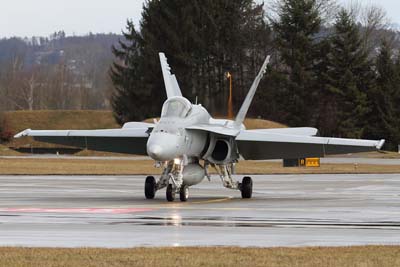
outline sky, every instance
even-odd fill
[[[141,16],[142,7],[145,0],[116,0],[112,1],[108,0],[1,0],[0,15],[0,38],[16,36],[22,37],[41,36],[48,36],[56,31],[63,30],[69,35],[82,35],[90,32],[95,33],[121,33],[125,26],[128,18],[133,20],[137,26]],[[400,23],[400,0],[359,0],[363,3],[370,3],[380,5],[387,11],[389,19],[394,23]],[[352,0],[339,0],[339,1],[346,4]]]
[[[97,33],[120,33],[124,29],[128,18],[133,20],[136,26],[140,19],[144,0],[116,0],[112,1],[108,0],[0,0],[0,37],[6,37],[17,36],[21,37],[42,36],[48,36],[56,31],[63,30],[69,35],[82,35],[90,32]]]

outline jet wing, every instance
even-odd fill
[[[231,128],[219,125],[205,124],[198,124],[198,125],[186,127],[185,129],[190,130],[197,130],[209,132],[221,135],[231,136],[233,137],[238,135],[240,131],[240,129]]]
[[[314,136],[318,134],[318,129],[309,127],[295,127],[291,128],[279,128],[267,129],[263,129],[247,130],[248,132],[257,133],[271,133],[280,134],[295,135]]]
[[[71,146],[98,151],[121,153],[140,155],[147,155],[146,146],[151,128],[131,128],[127,127],[120,129],[90,130],[34,130],[28,129],[14,136],[14,138],[18,138],[26,136],[32,137],[38,141],[56,144]]]
[[[245,159],[250,160],[283,159],[297,158],[314,157],[323,157],[327,155],[375,151],[381,149],[385,141],[385,140],[376,141],[372,140],[349,139],[318,137],[301,135],[293,135],[277,133],[260,132],[244,130],[236,137],[239,152]]]
[[[267,133],[276,134],[299,135],[310,136],[314,136],[318,134],[318,129],[314,128],[306,127],[300,127],[296,128],[284,128],[262,129],[246,130],[247,133],[261,133],[269,134]],[[186,129],[191,130],[200,130],[227,136],[237,136],[242,131],[239,129],[225,126],[224,124],[200,124],[197,125],[186,127]]]

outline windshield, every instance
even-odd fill
[[[180,118],[186,117],[186,116],[190,109],[190,106],[186,105],[188,104],[186,103],[180,99],[172,99],[168,101],[164,104],[164,105],[162,113],[162,117],[182,117]]]

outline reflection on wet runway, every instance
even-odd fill
[[[191,190],[191,199],[186,203],[177,202],[169,203],[165,201],[165,191],[158,192],[155,200],[145,200],[143,194],[143,176],[0,176],[0,246],[101,247],[230,245],[235,246],[277,246],[395,244],[400,244],[400,175],[390,175],[268,175],[254,176],[254,199],[242,200],[239,192],[224,189],[217,178],[211,182],[206,181]]]

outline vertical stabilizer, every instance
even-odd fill
[[[261,80],[266,72],[270,59],[270,56],[267,56],[259,72],[259,73],[255,79],[246,97],[237,115],[234,123],[235,127],[240,127],[246,117],[248,110],[253,99],[259,84]]]
[[[159,53],[160,61],[161,66],[165,85],[165,88],[167,93],[167,97],[169,98],[177,96],[182,96],[180,88],[176,78],[174,74],[171,74],[171,69],[167,61],[167,59],[164,53]]]

